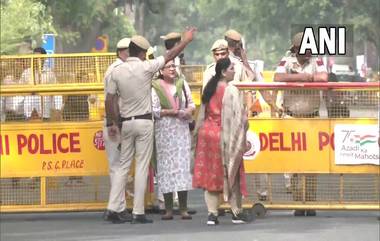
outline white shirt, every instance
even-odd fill
[[[15,113],[16,114],[23,114],[24,110],[24,96],[13,96],[11,97],[2,97],[2,111],[11,111]],[[4,78],[3,83],[4,85],[8,85],[19,84],[18,81],[19,80],[15,80],[12,75],[9,75]],[[2,116],[5,120],[5,113],[3,113]]]
[[[25,96],[24,101],[24,114],[26,118],[30,118],[34,108],[41,116],[41,111],[43,111],[42,116],[44,118],[50,118],[50,111],[53,107],[53,109],[61,109],[63,101],[62,96],[43,96],[43,105],[41,108],[41,96],[37,95],[31,96]],[[35,76],[34,80],[36,84],[52,84],[56,83],[56,78],[54,73],[48,68],[44,68],[41,72],[35,72],[34,75]],[[32,77],[32,72],[31,68],[27,68],[22,74],[20,80],[20,84],[34,84]]]

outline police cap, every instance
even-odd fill
[[[225,34],[225,38],[226,37],[235,41],[241,41],[241,37],[242,38],[240,33],[233,29],[228,30]]]
[[[300,33],[297,33],[293,36],[292,41],[292,43],[291,48],[295,47],[299,47],[301,44],[303,36],[303,32],[298,32]]]
[[[162,39],[166,41],[167,40],[175,39],[179,39],[181,38],[181,34],[176,32],[173,32],[169,33],[163,36],[161,36]]]
[[[149,46],[150,48],[150,43],[142,36],[138,35],[134,35],[131,39],[131,42],[138,46],[139,47],[144,50],[148,50]]]
[[[226,49],[228,49],[228,44],[226,40],[222,39],[219,39],[215,41],[212,46],[210,50],[212,51],[216,51]]]
[[[128,48],[131,40],[129,39],[131,38],[124,38],[120,40],[119,40],[116,47],[118,48],[116,49],[121,49]]]

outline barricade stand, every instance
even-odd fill
[[[264,83],[238,84],[239,89],[246,91],[254,91],[257,96],[266,92],[266,100],[272,104],[264,107],[262,112],[248,120],[250,125],[247,140],[251,147],[245,155],[245,166],[249,195],[244,201],[244,207],[251,210],[257,217],[264,217],[267,209],[274,210],[284,209],[293,210],[380,210],[379,181],[379,107],[380,91],[378,82],[368,83]],[[314,115],[302,116],[296,112],[301,112],[303,106],[293,101],[301,96],[307,105],[318,103],[319,107]],[[293,99],[291,106],[296,107],[291,109],[285,109]],[[227,204],[223,208],[230,208]]]
[[[0,165],[0,206],[1,212],[75,211],[98,210],[104,210],[108,201],[109,189],[108,162],[105,154],[103,137],[104,100],[103,77],[106,69],[115,59],[115,53],[98,53],[94,54],[68,54],[1,56],[0,72],[1,90],[1,122],[0,145],[1,158]],[[199,82],[203,72],[204,66],[184,66],[183,71],[189,83]],[[146,209],[155,209],[156,199],[153,186],[151,182],[147,191],[145,202]],[[127,192],[127,207],[132,208],[133,182],[129,182]],[[195,102],[199,104],[200,94],[200,88],[195,86],[197,90],[194,96]],[[24,115],[30,115],[27,120]]]

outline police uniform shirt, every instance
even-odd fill
[[[117,58],[107,69],[105,73],[104,80],[104,95],[105,97],[108,91],[108,87],[111,80],[111,74],[114,69],[118,66],[122,64],[124,62],[119,58]],[[120,98],[119,100],[119,107],[120,105]]]
[[[229,52],[229,56],[231,61],[232,62],[236,65],[235,66],[239,65],[238,69],[239,73],[240,76],[236,76],[236,73],[235,76],[234,81],[237,82],[251,82],[255,80],[255,76],[251,74],[243,64],[243,63],[240,57],[236,56],[233,52]]]
[[[244,68],[241,62],[238,60],[234,58],[229,57],[231,62],[234,63],[234,70],[235,72],[233,81],[230,82],[232,83],[245,82],[249,82],[253,79],[247,78],[245,77],[248,75],[244,74]],[[202,90],[204,89],[210,79],[215,75],[215,71],[216,63],[212,63],[206,67],[206,69],[203,74]]]
[[[318,111],[320,104],[320,100],[319,91],[311,90],[294,90],[290,91],[284,91],[284,97],[283,104],[286,110],[294,114],[312,114]],[[323,72],[327,72],[326,68],[323,64],[322,60],[318,58],[312,58],[303,65],[299,64],[295,54],[288,54],[287,56],[283,57],[278,66],[275,73],[285,73],[289,74],[294,73],[306,73],[311,74]]]
[[[250,66],[254,72],[255,76],[254,75],[254,80],[257,82],[263,82],[264,80],[263,74],[259,69],[257,66],[257,63],[254,61],[248,61],[248,62]]]
[[[119,58],[117,58],[107,69],[105,73],[104,82],[104,90],[105,96],[108,91],[108,87],[111,79],[111,74],[114,69],[118,66],[122,64],[124,62]]]
[[[155,59],[143,61],[136,57],[128,57],[126,61],[114,69],[111,74],[111,79],[106,92],[110,94],[115,94],[118,92],[120,95],[120,112],[122,117],[126,118],[146,114],[152,112],[151,95],[151,89],[152,79],[155,73],[165,65],[165,60],[163,56],[161,56]]]

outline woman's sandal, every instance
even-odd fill
[[[183,213],[185,214],[181,214],[181,219],[186,220],[191,220],[192,218],[192,216],[187,213]]]
[[[173,215],[168,215],[166,214],[162,216],[161,219],[162,220],[173,220]]]

